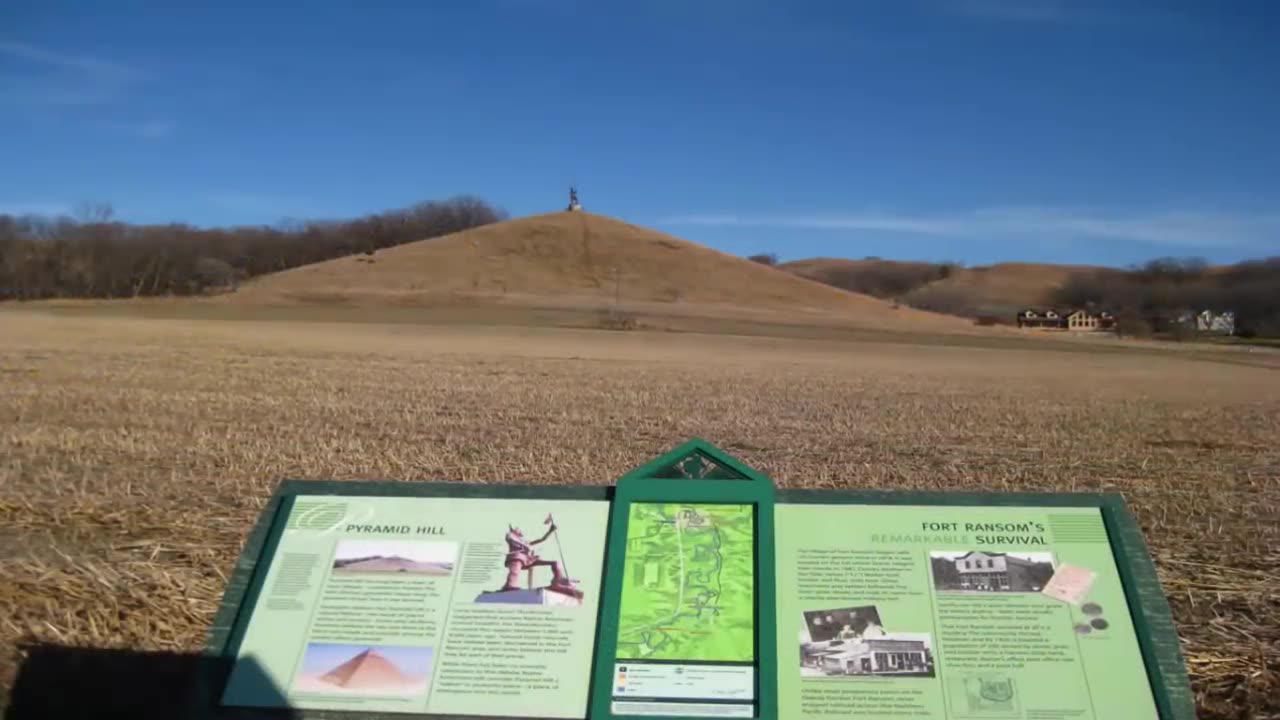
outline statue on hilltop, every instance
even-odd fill
[[[569,193],[570,198],[567,210],[571,212],[581,211],[581,206],[579,202],[576,187],[572,186],[571,185]]]

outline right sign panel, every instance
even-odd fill
[[[1132,720],[1157,717],[1157,711],[1103,519],[1099,508],[1056,508],[781,504],[775,507],[777,567],[778,703],[780,718],[897,718]]]

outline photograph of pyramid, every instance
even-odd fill
[[[452,573],[458,551],[458,544],[450,542],[421,542],[390,540],[343,540],[338,543],[332,567],[335,574],[380,573],[408,573],[422,575],[447,576]]]
[[[310,643],[305,651],[300,671],[293,684],[292,690],[296,692],[365,694],[376,695],[417,695],[425,693],[430,679],[434,648]]]

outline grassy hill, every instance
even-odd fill
[[[1020,263],[1003,263],[982,267],[964,268],[947,264],[877,260],[854,260],[816,258],[785,263],[777,267],[801,276],[848,290],[864,292],[919,308],[968,317],[987,315],[1010,319],[1020,308],[1052,305],[1056,291],[1074,277],[1093,274],[1105,270],[1093,266]]]
[[[973,317],[987,315],[1009,320],[1022,308],[1054,306],[1056,292],[1074,277],[1104,272],[1102,268],[1087,266],[1020,263],[1002,263],[990,266],[959,269],[949,276],[913,290],[903,301],[915,307]]]
[[[814,258],[784,263],[778,267],[794,274],[843,289],[886,299],[898,299],[914,289],[943,278],[954,270],[954,266],[935,263],[873,259],[858,260],[835,258]]]
[[[884,300],[846,291],[645,228],[595,214],[558,212],[493,224],[434,239],[308,265],[257,278],[221,301],[239,304],[298,304],[430,306],[503,304],[539,307],[609,308],[615,305],[635,312],[782,318],[805,322],[835,322],[865,327],[939,330],[967,328],[963,320],[907,308],[897,308]]]

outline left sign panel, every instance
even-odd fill
[[[247,622],[234,649],[237,658],[222,698],[224,705],[360,711],[567,718],[585,718],[609,509],[607,500],[297,496],[273,556]]]

